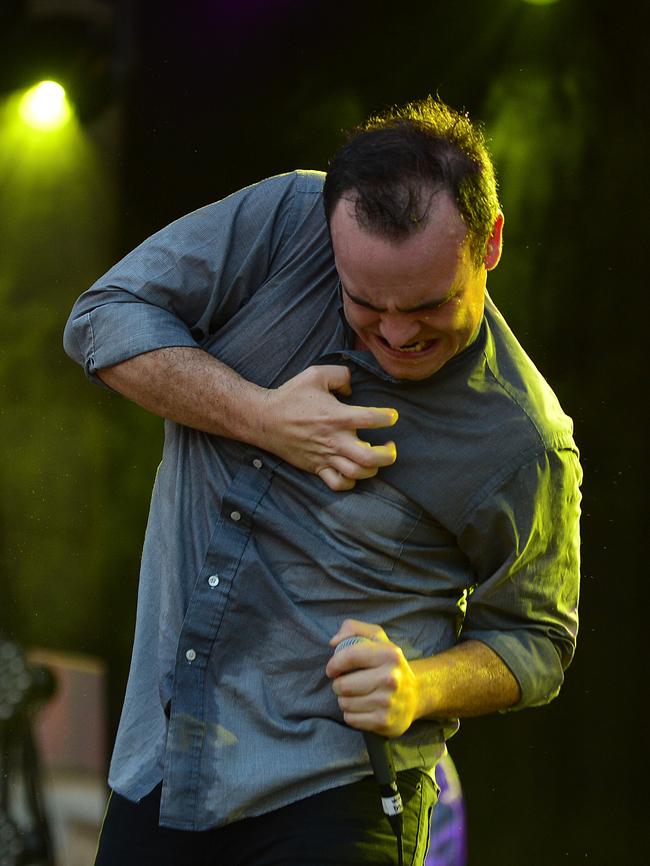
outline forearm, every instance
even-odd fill
[[[333,648],[348,637],[365,638],[332,655],[326,668],[346,723],[363,730],[370,730],[389,737],[401,736],[417,718],[452,718],[473,716],[490,713],[515,705],[520,700],[520,690],[517,680],[497,654],[485,644],[477,640],[469,640],[433,656],[409,661],[405,657],[400,647],[392,642],[380,626],[347,618],[329,642]]]
[[[417,697],[415,718],[430,716],[442,718],[470,717],[494,712],[515,705],[520,699],[520,689],[516,679],[500,657],[488,645],[476,640],[469,640],[434,656],[409,662],[417,682]]]
[[[110,387],[153,413],[189,427],[256,445],[260,437],[259,429],[265,390],[245,380],[229,367],[199,348],[173,347],[158,349],[129,359],[117,365],[100,370],[98,376]]]
[[[372,446],[358,439],[356,430],[393,425],[398,415],[392,408],[356,407],[340,403],[335,394],[351,394],[349,368],[337,365],[311,366],[277,388],[267,389],[253,384],[201,349],[191,347],[173,347],[159,349],[139,355],[111,367],[102,368],[97,375],[110,387],[152,412],[181,424],[267,450],[298,468],[317,475],[334,490],[350,489],[358,480],[375,475],[379,467],[389,465],[397,458],[394,442]]]

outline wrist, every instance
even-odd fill
[[[242,379],[238,384],[234,398],[234,407],[231,437],[241,442],[262,449],[269,450],[269,408],[268,397],[271,392],[267,389]]]
[[[427,657],[414,660],[410,662],[413,671],[415,683],[415,705],[414,720],[434,716],[438,707],[442,706],[442,696],[440,692],[440,681],[435,675],[435,657]]]

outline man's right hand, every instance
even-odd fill
[[[356,430],[391,426],[399,419],[396,409],[354,406],[341,403],[334,395],[351,396],[350,370],[345,366],[325,365],[309,367],[276,389],[266,391],[262,405],[261,429],[263,437],[257,444],[296,467],[317,475],[334,491],[352,490],[357,480],[374,476],[380,468],[394,463],[397,455],[394,441],[374,446],[358,438]]]
[[[198,347],[168,347],[145,353],[99,371],[99,376],[107,385],[150,411],[181,424],[263,448],[296,467],[319,476],[334,491],[350,490],[358,480],[376,475],[378,469],[396,462],[396,448],[394,442],[373,446],[358,438],[356,430],[392,426],[398,418],[396,409],[352,406],[341,403],[334,394],[350,396],[350,373],[347,367],[334,365],[309,367],[276,389],[266,389],[250,382]]]

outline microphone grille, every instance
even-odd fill
[[[338,652],[355,645],[362,643],[370,642],[370,639],[362,636],[355,635],[344,639],[337,644],[334,654],[338,653]]]

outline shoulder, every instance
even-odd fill
[[[267,211],[282,214],[284,234],[288,237],[302,230],[323,232],[326,228],[326,223],[322,198],[322,191],[325,175],[322,171],[298,169],[286,173],[273,176],[252,184],[227,197],[222,201],[236,210],[243,201]]]
[[[293,197],[292,212],[289,218],[287,227],[290,232],[295,231],[302,227],[306,227],[312,233],[316,230],[325,231],[326,223],[322,197],[322,192],[325,175],[320,171],[296,170],[285,176],[290,184]]]
[[[520,344],[489,296],[486,300],[484,337],[468,382],[469,388],[466,392],[468,415],[474,422],[474,435],[468,436],[465,451],[465,465],[472,467],[471,478],[467,482],[466,497],[461,497],[462,513],[459,517],[459,525],[464,525],[476,509],[492,499],[499,490],[521,488],[542,483],[556,485],[568,467],[572,477],[579,478],[578,450],[573,437],[573,421],[563,410],[557,397],[549,384]]]
[[[290,208],[297,206],[299,210],[308,209],[322,198],[322,189],[325,175],[321,171],[295,170],[290,172],[272,176],[256,181],[229,194],[224,197],[193,212],[195,215],[208,216],[221,211],[229,211],[237,212],[243,207],[260,207],[265,210],[271,210],[275,207]]]
[[[322,171],[302,169],[298,169],[290,173],[293,178],[297,190],[308,195],[321,195],[326,174]]]
[[[252,184],[239,192],[277,199],[293,198],[307,208],[320,203],[322,199],[322,192],[325,176],[323,172],[313,170],[297,169],[286,173],[275,175]]]
[[[523,348],[491,299],[487,296],[485,309],[486,327],[483,376],[496,395],[501,397],[501,415],[504,423],[516,426],[532,446],[537,441],[540,450],[575,448],[572,420],[563,410],[557,397],[549,384]]]

